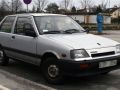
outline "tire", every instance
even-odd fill
[[[42,64],[42,68],[41,66],[43,76],[48,83],[53,84],[62,84],[64,79],[63,80],[62,70],[61,72],[60,67],[58,63],[56,58],[54,57],[48,57],[50,58],[46,58],[46,59]]]
[[[108,72],[101,73],[101,75],[105,75],[109,74],[110,71],[106,71]]]
[[[0,65],[5,66],[7,66],[9,62],[9,59],[6,55],[3,49],[1,47],[0,50]]]

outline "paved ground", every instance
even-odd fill
[[[0,90],[33,90],[45,90],[49,89],[50,90],[54,88],[54,89],[63,90],[120,90],[120,70],[117,70],[110,73],[108,75],[88,77],[82,78],[69,78],[65,80],[68,81],[63,84],[65,85],[50,85],[45,82],[41,75],[39,68],[33,65],[28,64],[21,62],[11,61],[9,65],[9,66],[6,67],[0,66]],[[105,32],[104,33],[106,34],[101,36],[107,37],[120,42],[120,31],[109,31]],[[47,87],[43,86],[46,85]],[[12,74],[12,75],[10,74],[11,72]]]
[[[114,30],[110,31],[107,30],[103,32],[104,34],[100,36],[103,36],[109,38],[110,38],[119,42],[120,42],[120,30],[116,30],[118,31]],[[98,32],[95,31],[91,31],[94,32],[96,34]]]
[[[44,81],[42,77],[38,68],[37,66],[36,68],[36,66],[21,62],[17,62],[12,60],[10,60],[10,62],[9,66],[5,67],[6,66],[0,66],[0,90],[54,90],[53,88],[46,86],[44,85],[46,84],[41,83]],[[7,89],[4,88],[9,88]]]

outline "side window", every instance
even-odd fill
[[[0,30],[2,32],[12,33],[11,32],[12,28],[15,18],[14,16],[10,16],[6,18],[1,25]]]
[[[29,36],[27,35],[26,34],[25,28],[27,27],[28,29],[28,25],[29,25],[31,29],[30,30],[34,32],[34,31],[31,19],[28,17],[19,17],[16,23],[15,29],[14,32],[16,34]]]

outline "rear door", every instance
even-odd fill
[[[9,16],[5,18],[2,22],[0,26],[0,43],[4,49],[7,55],[11,54],[9,53],[11,52],[7,49],[10,48],[11,41],[12,31],[15,21],[15,18],[17,17],[13,16]]]
[[[37,61],[36,56],[36,41],[37,37],[34,37],[26,35],[24,29],[24,24],[26,24],[26,23],[31,25],[34,31],[33,21],[31,16],[21,16],[23,17],[18,17],[15,25],[14,32],[11,37],[12,41],[11,42],[11,47],[10,45],[11,51],[12,51],[11,56],[17,59],[22,60],[26,62],[33,63],[31,64],[36,64]]]

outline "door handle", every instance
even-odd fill
[[[15,39],[15,36],[10,37],[13,39]]]

